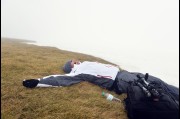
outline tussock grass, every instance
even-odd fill
[[[111,63],[102,59],[88,55],[60,50],[56,48],[52,47],[37,46],[28,44],[23,44],[24,40],[17,40],[1,38],[1,118],[6,119],[127,119],[127,116],[124,107],[122,103],[112,102],[107,101],[104,97],[101,96],[101,92],[104,91],[108,92],[108,91],[88,82],[84,82],[67,87],[57,88],[40,88],[28,89],[22,86],[23,79],[33,78],[37,78],[49,75],[56,74],[64,74],[62,67],[65,62],[70,59],[78,59],[81,61],[89,60],[87,61],[98,61],[104,63]],[[115,92],[109,92],[116,96],[123,100],[127,95],[116,95]]]

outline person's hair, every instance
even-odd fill
[[[71,68],[71,61],[73,60],[68,60],[70,61],[67,61],[63,67],[63,71],[67,73],[70,73],[72,69]]]

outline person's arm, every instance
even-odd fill
[[[45,84],[39,84],[35,87],[63,87],[61,86],[56,86]]]

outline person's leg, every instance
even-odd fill
[[[117,85],[118,80],[117,82],[118,79],[116,78],[112,86],[112,87],[108,90],[113,91],[118,94],[121,94],[121,92],[118,88],[118,83]]]
[[[112,90],[118,94],[127,93],[127,89],[130,83],[131,82],[135,80],[137,78],[136,75],[127,71],[122,71],[118,72],[118,73],[114,82],[111,88],[111,90]]]

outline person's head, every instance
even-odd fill
[[[71,64],[72,60],[68,61],[67,61],[63,67],[63,71],[67,73],[70,73],[72,69]]]
[[[67,73],[70,73],[72,69],[74,66],[74,64],[78,64],[81,63],[77,60],[71,60],[67,61],[63,67],[63,71]]]

